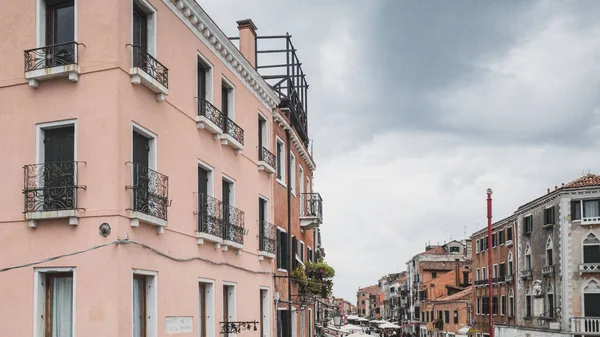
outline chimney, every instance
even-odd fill
[[[256,69],[256,31],[257,29],[251,19],[246,19],[244,20],[237,21],[239,32],[240,39],[239,40],[239,49],[242,55],[248,60],[252,67]]]

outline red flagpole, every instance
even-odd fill
[[[488,300],[489,322],[489,337],[494,337],[494,329],[493,306],[493,282],[492,275],[493,277],[492,252],[492,198],[491,196],[493,192],[491,188],[487,188],[487,211],[488,225],[487,229],[488,235],[488,247],[487,251],[488,257]]]

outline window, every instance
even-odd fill
[[[528,216],[523,217],[524,229],[524,234],[527,234],[532,232],[533,224],[533,220],[532,215],[528,215]]]
[[[296,163],[294,154],[290,152],[290,176],[291,192],[295,197],[296,193]]]
[[[296,269],[298,262],[298,242],[297,238],[293,235],[292,236],[292,250],[291,254],[292,260],[292,271]]]
[[[531,270],[531,249],[529,243],[528,243],[526,247],[525,254],[525,269],[526,271]]]
[[[269,324],[270,318],[270,313],[269,304],[270,302],[269,289],[260,289],[260,333],[259,337],[268,337],[270,334],[270,328]],[[204,335],[200,337],[205,337]]]
[[[308,261],[313,261],[313,253],[311,247],[307,247],[307,255]]]
[[[571,204],[571,220],[581,220],[581,201],[577,200],[578,201],[572,201]]]
[[[489,275],[486,272],[486,267],[483,267],[482,270],[482,280],[487,280]]]
[[[548,266],[552,266],[553,264],[553,243],[551,237],[548,237],[546,245],[546,265]]]
[[[470,283],[469,276],[469,272],[463,272],[463,285],[468,285]]]
[[[508,316],[510,317],[514,317],[514,295],[513,290],[511,287],[509,291],[508,310]]]
[[[546,226],[555,224],[555,210],[553,205],[552,207],[546,208],[544,211],[544,225]]]
[[[476,240],[475,241],[475,249],[476,253],[479,253],[480,251],[480,240],[478,239]]]
[[[478,269],[476,269],[476,274],[475,278],[476,276],[476,281],[478,281],[482,279],[481,277],[480,279],[480,270]]]
[[[552,285],[553,284],[549,284],[547,289],[546,296],[546,314],[543,315],[549,317],[554,317],[554,289]]]
[[[583,263],[600,263],[600,239],[594,234],[590,233],[583,242]]]
[[[200,281],[199,284],[199,327],[200,337],[214,336],[214,293],[213,289],[214,285],[213,281]]]
[[[39,25],[40,31],[38,31],[38,47],[47,46],[74,41],[76,40],[75,35],[75,5],[74,0],[43,0],[38,3],[42,6],[38,7],[39,17],[40,20]]]
[[[454,324],[458,324],[459,317],[458,316],[458,312],[456,309],[454,312]]]
[[[437,272],[433,271],[432,273],[431,271],[431,275],[432,279],[438,278],[437,277]]]
[[[282,270],[289,271],[289,261],[287,257],[288,253],[289,246],[288,237],[288,233],[278,228],[277,252],[277,269]]]
[[[234,121],[235,119],[235,115],[234,102],[235,104],[234,95],[234,88],[232,84],[224,78],[222,78],[221,91],[221,112],[222,112],[225,125],[227,125],[227,119]],[[227,132],[225,127],[223,132]]]
[[[506,265],[503,261],[503,263],[500,263],[499,268],[499,274],[498,276],[500,281],[504,281],[504,280],[506,273]]]
[[[481,314],[481,297],[477,297],[476,310],[476,312],[478,315]]]
[[[283,141],[277,137],[276,148],[276,155],[277,163],[276,161],[277,180],[281,183],[285,185],[285,145]]]
[[[133,302],[132,306],[133,328],[133,337],[138,337],[157,336],[157,300],[156,277],[156,272],[135,271],[133,275],[133,294],[132,298]]]
[[[497,233],[492,233],[492,246],[493,248],[497,246]]]
[[[492,305],[493,315],[498,315],[498,297],[496,296],[495,295],[492,299]]]
[[[527,294],[526,297],[526,318],[531,318],[532,316],[532,296],[529,294]]]
[[[444,321],[445,323],[449,323],[450,321],[450,312],[448,311],[444,311]]]
[[[212,102],[212,67],[209,62],[205,60],[202,56],[198,55],[197,60],[197,89],[198,105],[200,109],[204,109],[207,106],[201,103],[208,102]],[[222,125],[217,125],[220,127]]]
[[[304,256],[305,245],[304,242],[300,241],[300,249],[299,256],[300,260],[304,262],[305,261]]]
[[[506,296],[504,295],[501,296],[500,307],[500,315],[505,315],[506,313]]]
[[[456,246],[452,246],[451,248],[450,246],[450,253],[459,253],[460,251],[460,247]]]
[[[512,243],[513,235],[513,230],[512,226],[511,226],[506,229],[506,239],[507,241],[511,241]]]
[[[290,335],[289,327],[290,319],[289,311],[287,310],[283,310],[280,308],[277,312],[277,322],[278,326],[277,329],[278,333],[278,337],[289,337]]]
[[[580,220],[588,218],[596,218],[600,216],[600,199],[593,199],[591,200],[582,200],[572,201],[571,206],[571,220]]]
[[[222,181],[222,199],[221,197],[223,212],[223,231],[228,233],[230,225],[235,225],[235,213],[231,211],[230,206],[235,208],[235,185],[233,181],[229,178],[223,176]]]
[[[506,231],[502,230],[498,232],[498,239],[499,243],[497,244],[501,245],[504,245],[505,241],[505,232]]]
[[[156,56],[156,14],[152,6],[145,0],[134,0],[132,3],[132,44],[137,47],[135,49],[134,47],[133,62],[134,67],[139,67],[148,72],[150,72],[148,59],[146,53]]]
[[[508,257],[508,275],[513,275],[513,263],[512,252],[509,252]]]
[[[258,142],[259,156],[259,160],[261,160],[266,159],[262,157],[263,149],[267,149],[269,148],[268,143],[268,138],[267,121],[260,113],[258,116]]]
[[[584,312],[583,313],[585,317],[600,317],[600,284],[592,278],[584,288],[583,299]]]
[[[222,305],[223,311],[222,318],[222,322],[236,322],[236,310],[235,306],[236,300],[235,302],[236,293],[235,284],[228,283],[223,285],[222,298]],[[227,337],[230,335],[227,333],[223,333],[223,336]]]
[[[304,176],[304,172],[301,165],[299,163],[298,168],[298,176],[299,194],[301,195],[305,193]],[[301,201],[300,204],[300,214],[305,214],[304,211],[304,202]]]
[[[362,300],[362,304],[364,305],[365,304],[365,300]],[[364,295],[363,294],[363,296],[364,296]]]
[[[489,313],[489,297],[485,296],[483,297],[482,298],[482,314],[484,315],[488,315]]]
[[[34,329],[36,337],[47,337],[60,336],[71,337],[74,333],[75,316],[74,315],[75,310],[74,293],[74,270],[70,268],[47,269],[41,268],[35,270],[36,285],[34,298],[37,299],[35,310],[36,323]]]
[[[494,280],[497,279],[498,275],[498,265],[493,265],[493,278]]]

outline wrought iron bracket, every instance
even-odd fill
[[[250,330],[257,331],[257,326],[259,322],[255,320],[253,321],[231,322],[220,322],[221,326],[221,330],[220,334],[227,334],[231,333],[236,334],[240,333],[243,330]]]

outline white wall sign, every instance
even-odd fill
[[[174,316],[170,317],[166,317],[166,334],[173,334],[184,333],[193,331],[193,318],[190,316]]]

